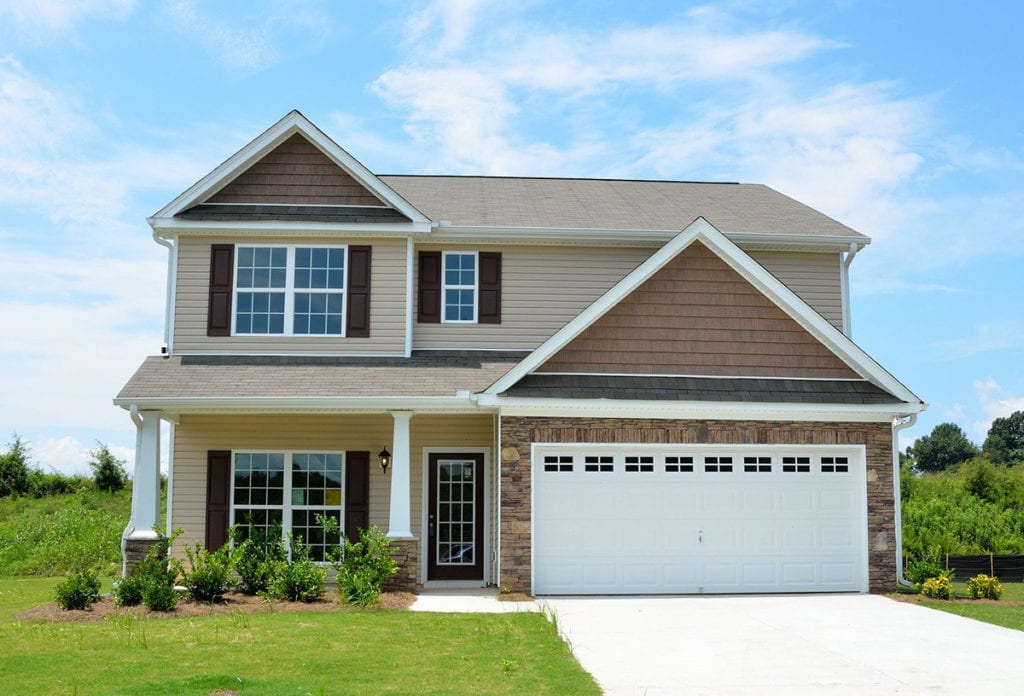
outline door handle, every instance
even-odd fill
[[[432,537],[435,536],[435,519],[433,514],[428,515],[428,536]]]

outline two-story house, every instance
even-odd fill
[[[848,267],[869,238],[763,185],[666,181],[374,174],[299,113],[293,111],[150,218],[154,239],[169,250],[166,346],[162,355],[147,358],[116,398],[139,428],[132,519],[125,536],[126,557],[137,558],[155,539],[159,508],[160,422],[170,422],[167,526],[217,548],[232,523],[281,528],[304,538],[319,558],[331,543],[316,518],[333,515],[349,535],[370,524],[383,528],[400,550],[399,586],[492,584],[537,594],[854,591],[887,590],[896,583],[900,558],[895,433],[925,405],[850,339]]]

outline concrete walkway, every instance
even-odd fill
[[[608,694],[656,696],[670,694],[757,694],[761,696],[808,694],[1024,694],[1024,633],[877,596],[865,595],[803,595],[799,596],[727,596],[627,598],[561,598],[541,600],[542,607],[554,614],[559,630],[571,646],[574,654]]]
[[[497,591],[484,589],[447,589],[443,590],[427,589],[420,593],[409,610],[414,611],[449,613],[502,613],[535,612],[540,611],[540,607],[536,601],[499,601]]]

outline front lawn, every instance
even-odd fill
[[[16,620],[15,615],[26,608],[52,601],[57,578],[0,578],[0,669],[5,693],[90,694],[372,694],[600,694],[591,677],[577,664],[551,624],[541,614],[435,614],[389,611],[305,612],[282,614],[227,614],[204,617],[135,619],[124,613],[100,622],[52,623]]]
[[[935,600],[919,597],[918,603],[927,607],[1017,630],[1024,630],[1024,583],[1003,583],[1003,592],[1002,599],[998,601],[969,599],[965,583],[954,583],[954,599],[949,601]]]

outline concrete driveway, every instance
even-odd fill
[[[793,595],[785,596],[723,596],[631,598],[547,598],[543,602],[579,660],[609,695],[707,694],[757,694],[763,696],[805,694],[919,694],[1024,693],[1024,633],[881,597],[868,595]]]

